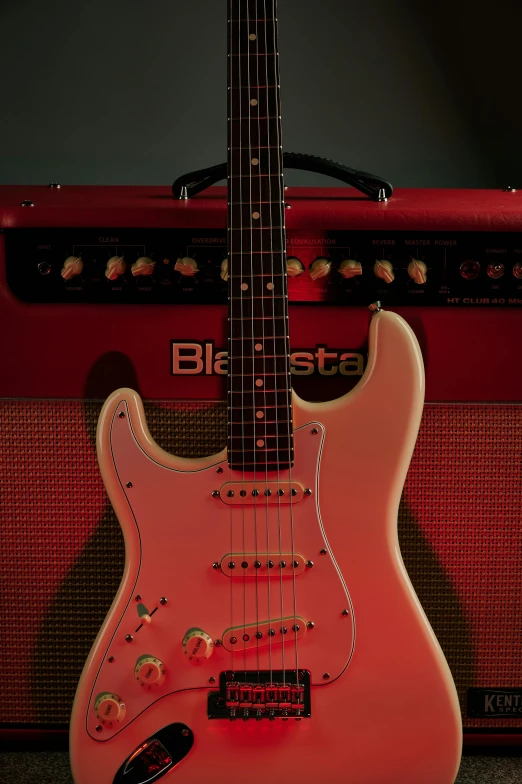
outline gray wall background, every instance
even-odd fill
[[[487,5],[469,0],[279,0],[284,149],[317,154],[386,176],[395,186],[492,187],[522,184],[522,163],[519,151],[522,127],[520,43],[522,12],[521,0],[497,0]],[[181,173],[226,160],[226,0],[91,0],[82,4],[64,0],[0,0],[0,183],[4,183],[168,184]],[[287,174],[287,183],[336,185],[333,180],[299,172]]]

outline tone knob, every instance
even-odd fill
[[[142,686],[150,689],[158,687],[164,682],[166,671],[163,662],[157,658],[147,654],[138,658],[135,668],[135,676]]]
[[[112,281],[117,279],[121,275],[125,272],[126,268],[126,264],[124,260],[123,256],[114,256],[109,259],[106,267],[105,274],[106,278]]]
[[[391,283],[394,279],[393,265],[389,261],[385,260],[377,260],[374,265],[374,273],[378,278],[383,280],[387,283]]]
[[[140,257],[131,267],[131,272],[134,277],[141,276],[146,276],[152,274],[155,266],[155,262],[148,257]]]
[[[427,279],[427,269],[426,264],[422,261],[416,259],[412,259],[409,264],[407,269],[410,276],[417,284],[421,285],[426,283]]]
[[[185,654],[191,660],[199,661],[208,658],[212,655],[214,646],[212,638],[205,632],[198,628],[190,628],[187,632],[182,642]]]
[[[106,723],[121,722],[124,718],[126,714],[126,707],[124,703],[118,695],[107,692],[99,694],[96,699],[94,709],[97,717],[100,722]]]
[[[304,270],[304,267],[300,260],[296,257],[292,256],[287,258],[287,263],[286,267],[287,271],[287,275],[290,277],[296,277],[302,274]]]
[[[83,268],[83,261],[81,257],[73,256],[69,256],[64,263],[64,265],[61,271],[61,275],[66,281],[78,275],[82,272]]]
[[[513,273],[514,277],[518,279],[522,279],[522,262],[516,262],[513,267]]]
[[[228,282],[229,275],[228,264],[228,258],[226,258],[222,261],[220,271],[220,276],[223,281]]]
[[[318,279],[326,276],[329,274],[331,267],[331,261],[325,258],[317,258],[311,265],[309,269],[310,276],[314,281]]]
[[[191,276],[195,275],[198,271],[198,267],[197,262],[193,259],[189,257],[185,257],[181,258],[178,258],[173,268],[184,276]]]
[[[488,263],[487,270],[487,275],[492,279],[497,279],[501,278],[504,274],[505,268],[503,263],[498,262]]]
[[[345,279],[349,279],[358,276],[362,274],[362,266],[360,262],[354,260],[348,259],[344,259],[341,263],[339,267],[339,272]]]
[[[473,260],[469,260],[464,262],[460,266],[460,273],[462,277],[466,280],[471,280],[475,279],[479,276],[480,272],[480,262]]]

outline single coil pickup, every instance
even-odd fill
[[[310,717],[311,713],[310,672],[306,670],[274,670],[270,671],[245,671],[220,673],[219,692],[210,692],[208,699],[208,715],[210,719],[266,719],[273,720],[277,718],[287,719],[291,718],[298,719]]]
[[[263,505],[294,504],[300,502],[304,495],[304,488],[298,481],[270,481],[266,482],[260,481],[246,481],[244,482],[228,482],[222,485],[219,492],[220,499],[227,505]]]
[[[295,553],[276,553],[231,553],[222,557],[220,564],[221,570],[224,575],[234,578],[249,577],[257,577],[262,578],[277,577],[278,581],[282,576],[287,578],[304,573],[307,561],[302,555]]]
[[[306,621],[297,615],[285,618],[259,622],[244,626],[227,628],[223,633],[222,638],[223,647],[228,651],[242,653],[247,649],[255,649],[268,646],[281,644],[286,641],[294,643],[296,639],[301,639],[306,635],[307,629]]]

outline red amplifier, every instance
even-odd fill
[[[94,443],[96,421],[103,399],[117,387],[132,386],[144,397],[151,434],[166,450],[193,457],[218,451],[226,442],[225,404],[227,288],[226,191],[216,187],[189,201],[175,201],[167,187],[0,187],[0,327],[4,337],[0,350],[0,396],[2,461],[0,501],[4,548],[1,601],[11,619],[3,633],[4,658],[10,662],[10,675],[3,683],[0,721],[3,727],[66,727],[82,666],[119,585],[124,559],[122,536],[98,474]],[[293,383],[300,396],[314,400],[333,398],[356,384],[365,367],[369,304],[375,301],[400,313],[414,328],[423,350],[426,369],[426,403],[421,429],[402,498],[399,523],[402,551],[410,577],[448,660],[458,688],[467,740],[491,738],[503,743],[522,740],[522,524],[522,379],[520,339],[522,326],[522,194],[512,191],[398,190],[388,202],[374,203],[346,188],[318,189],[290,188],[285,190]]]

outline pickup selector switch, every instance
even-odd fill
[[[82,272],[83,268],[83,261],[81,257],[75,256],[69,256],[66,260],[63,267],[61,271],[61,275],[66,281],[78,275]]]
[[[339,269],[339,273],[346,279],[350,279],[360,275],[362,275],[362,267],[361,263],[355,260],[350,259],[346,259],[341,262]]]
[[[142,686],[150,689],[159,687],[164,682],[166,671],[163,663],[159,658],[146,654],[138,658],[135,667],[135,676]]]
[[[193,258],[188,257],[178,258],[173,268],[184,276],[192,276],[199,272],[197,262]],[[228,268],[228,262],[227,265]]]
[[[155,266],[155,262],[148,257],[140,257],[131,267],[131,272],[134,277],[142,276],[146,276],[152,274]]]
[[[427,269],[426,264],[422,261],[416,259],[412,259],[408,265],[408,273],[410,277],[416,284],[422,285],[426,283],[427,279]]]
[[[310,276],[314,281],[320,278],[325,277],[330,273],[331,265],[331,261],[326,258],[321,257],[314,260],[309,269]]]
[[[374,273],[376,277],[384,281],[389,284],[394,280],[394,276],[393,267],[391,263],[387,260],[377,260],[374,265]]]
[[[105,272],[105,277],[112,281],[117,279],[121,275],[125,272],[126,268],[126,264],[124,260],[123,256],[114,256],[109,259]]]

